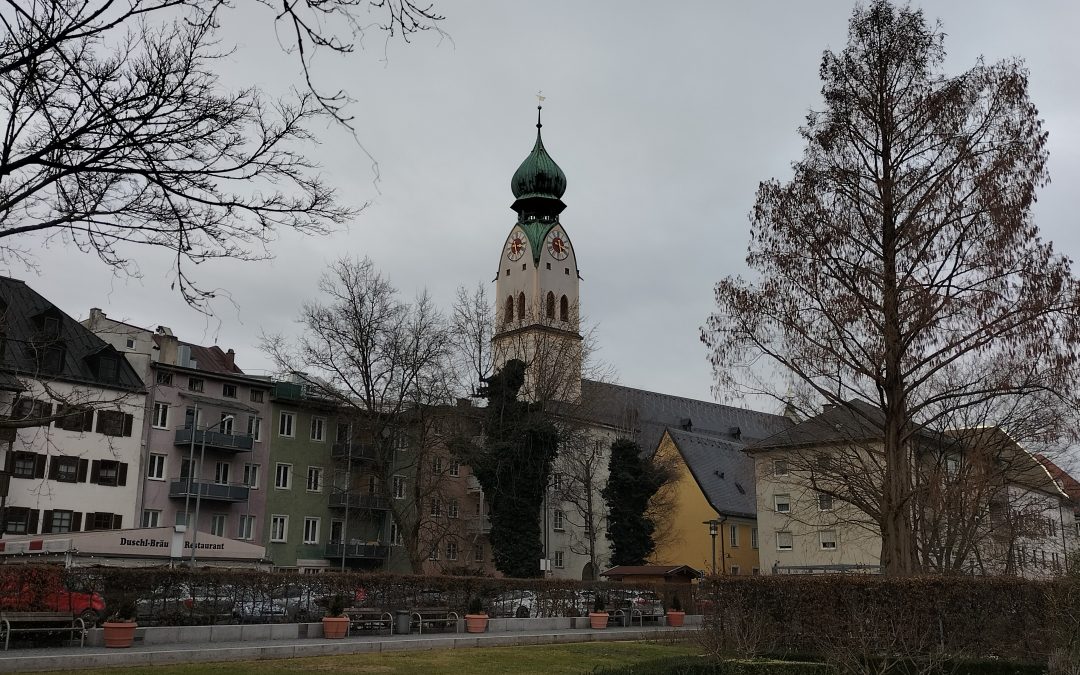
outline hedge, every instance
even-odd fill
[[[686,657],[677,659],[657,659],[627,666],[594,669],[591,675],[836,675],[840,672],[837,666],[821,663],[774,660],[714,660],[697,657]],[[1045,667],[1034,665],[1023,665],[999,661],[977,660],[979,661],[945,662],[935,671],[941,675],[1046,675]],[[890,669],[890,675],[906,675],[910,673],[923,673],[923,670],[901,666]],[[880,672],[871,667],[869,672]]]

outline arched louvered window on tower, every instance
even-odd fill
[[[525,296],[523,292],[518,295],[517,307],[518,321],[525,321]]]
[[[546,317],[550,319],[555,319],[555,297],[553,292],[549,291],[546,297]]]
[[[514,301],[512,296],[508,296],[505,303],[504,316],[504,323],[512,323],[514,318]]]
[[[569,307],[567,295],[563,295],[560,300],[560,320],[564,322],[569,322]]]

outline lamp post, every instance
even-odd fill
[[[716,576],[716,541],[719,529],[719,521],[714,519],[707,521],[703,521],[703,524],[709,525],[709,533],[711,538],[712,550],[712,575]]]
[[[196,496],[194,519],[194,527],[191,540],[192,548],[190,561],[190,565],[194,568],[196,561],[196,557],[198,533],[198,523],[201,501],[201,495],[203,491],[200,483],[195,483],[198,490]],[[204,429],[201,441],[200,459],[198,467],[198,473],[201,474],[201,470],[204,464],[206,444],[206,435],[213,429],[234,420],[234,415],[224,415],[219,422]],[[189,476],[189,493],[192,482]],[[193,425],[193,434],[194,436],[195,425]]]

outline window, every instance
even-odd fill
[[[564,568],[564,551],[554,551],[554,555],[553,564],[555,568]]]
[[[775,511],[778,513],[790,513],[791,508],[789,495],[775,495],[774,498]]]
[[[307,472],[307,482],[306,489],[310,492],[321,492],[323,488],[322,485],[322,475],[323,469],[320,467],[315,467],[309,466]]]
[[[460,463],[457,459],[452,459],[449,464],[447,472],[449,476],[454,477],[459,477],[460,473]]]
[[[275,487],[279,489],[291,489],[292,464],[278,463],[276,464]]]
[[[235,419],[234,415],[230,413],[221,413],[220,421],[218,425],[219,433],[227,435],[233,435],[233,427]]]
[[[48,426],[50,422],[44,419],[52,415],[52,404],[48,402],[34,399],[20,398],[16,402],[13,409],[12,416],[15,419],[29,421],[37,421],[36,426]]]
[[[785,460],[774,460],[773,467],[773,471],[774,475],[779,476],[785,476],[789,474],[788,462]]]
[[[16,478],[44,478],[44,473],[46,456],[41,454],[21,451],[14,451],[14,455],[12,476]]]
[[[946,479],[951,482],[957,480],[960,472],[960,464],[959,459],[952,457],[947,457],[945,460],[945,469]]]
[[[252,540],[254,537],[254,532],[255,516],[251,515],[239,515],[239,525],[237,538],[241,540]]]
[[[504,323],[512,323],[514,319],[514,302],[512,296],[508,296],[505,303],[504,316]],[[510,270],[506,270],[507,276]]]
[[[288,519],[288,515],[271,515],[271,526],[270,541],[275,542],[282,543],[287,541]]]
[[[759,538],[758,531],[757,527],[752,527],[751,532],[752,548],[757,549],[759,548]]]
[[[53,456],[50,461],[49,472],[49,479],[56,480],[62,482],[73,483],[78,482],[80,462],[81,461],[84,467],[84,472],[83,476],[85,480],[85,470],[86,460],[81,460],[77,457]]]
[[[739,546],[738,525],[729,525],[729,538],[730,546],[736,548]]]
[[[452,561],[456,561],[458,557],[458,546],[456,542],[450,541],[446,543],[446,559]]]
[[[833,499],[831,495],[819,494],[817,497],[818,507],[819,511],[831,511],[833,508]]]
[[[760,569],[757,567],[753,567],[752,570],[752,576],[756,576],[760,575]]]
[[[142,516],[142,527],[147,528],[157,527],[160,526],[161,510],[144,510]]]
[[[395,449],[398,451],[404,451],[408,450],[409,444],[409,439],[408,434],[403,431],[399,431],[395,436],[394,441]]]
[[[442,458],[438,456],[432,457],[432,475],[435,476],[441,475],[442,471]]]
[[[249,416],[247,424],[247,435],[251,437],[256,442],[261,442],[261,418],[257,416]]]
[[[264,391],[255,389],[251,389],[249,396],[251,402],[256,403],[264,403]]]
[[[86,518],[86,530],[99,530],[122,529],[122,516],[118,514],[98,512],[92,514],[88,514]]]
[[[406,480],[404,476],[397,475],[393,476],[392,485],[394,499],[400,500],[405,498],[406,486]]]
[[[90,472],[90,482],[102,485],[117,486],[126,486],[127,464],[112,460],[93,460]]]
[[[569,322],[569,309],[568,300],[567,296],[563,295],[560,300],[560,320],[563,322]]]
[[[65,416],[56,420],[56,428],[78,432],[87,432],[93,430],[94,414],[93,409],[74,406],[61,406],[57,413]]]
[[[564,531],[564,514],[562,510],[555,509],[553,513],[553,529],[556,531]]]
[[[546,309],[545,313],[547,318],[551,319],[555,319],[555,297],[553,292],[549,291],[546,296]]]
[[[368,495],[379,495],[379,489],[377,477],[373,475],[368,477]]]
[[[740,574],[741,568],[737,565],[733,565],[729,567],[729,573],[736,576]]]
[[[333,544],[343,543],[344,539],[344,524],[342,520],[332,519],[331,522],[331,531],[329,537],[328,543]]]
[[[434,518],[439,518],[441,515],[441,500],[437,497],[431,498],[430,509],[430,516]]]
[[[161,371],[157,371],[156,376],[156,383],[160,385],[171,386],[173,382],[173,375],[171,372]]]
[[[164,480],[165,476],[166,455],[160,454],[150,454],[148,463],[147,478],[155,480]]]
[[[135,339],[133,338],[127,338],[125,342],[125,345],[127,349],[133,349],[135,346]]]
[[[456,498],[448,500],[448,517],[452,519],[457,519],[460,513],[458,500]]]
[[[523,292],[519,294],[517,301],[517,314],[519,322],[525,320],[525,296]]]
[[[37,527],[37,511],[22,507],[7,507],[5,511],[4,532],[10,534],[31,534],[36,533]]]
[[[306,544],[319,544],[319,532],[320,518],[314,517],[306,517],[304,520],[304,537],[303,542]]]
[[[396,522],[396,521],[391,520],[390,541],[390,546],[403,546],[403,536],[400,528]]]
[[[237,385],[228,383],[224,383],[222,386],[222,398],[237,399]]]
[[[560,491],[562,487],[562,474],[557,472],[552,475],[552,489],[555,491]]]
[[[155,428],[164,429],[168,428],[168,416],[169,404],[157,402],[154,406],[152,421],[152,426]]]
[[[64,533],[72,531],[74,513],[69,510],[53,510],[51,513],[51,519],[43,524],[47,530],[43,528],[43,532],[58,533]]]
[[[431,561],[439,561],[439,551],[437,545],[433,546],[428,559]]]
[[[204,392],[205,381],[201,378],[189,377],[188,382],[188,390],[195,392]]]
[[[230,464],[226,462],[217,462],[215,466],[215,483],[221,485],[227,485],[229,482]]]
[[[97,414],[97,423],[96,432],[110,436],[121,436],[128,437],[132,436],[133,418],[132,414],[127,414],[117,411],[100,410]]]
[[[225,536],[227,516],[224,514],[214,514],[211,519],[210,534],[221,537]]]
[[[820,545],[822,550],[835,550],[837,547],[836,534],[836,530],[824,530],[819,532]]]
[[[186,526],[188,523],[188,513],[178,511],[175,515],[175,525],[181,525]]]
[[[279,420],[279,436],[286,437],[294,437],[294,425],[295,417],[293,413],[289,412],[281,412]]]
[[[484,560],[484,550],[483,545],[478,544],[473,547],[473,561],[481,564]]]
[[[776,533],[776,547],[778,551],[792,550],[793,546],[792,532],[782,531]]]
[[[325,439],[325,428],[326,422],[325,418],[319,417],[311,417],[310,437],[312,441],[323,442]]]
[[[259,465],[251,463],[244,463],[243,484],[252,489],[258,489]]]
[[[347,423],[338,423],[336,433],[336,443],[344,443],[348,442],[350,435],[350,425]]]

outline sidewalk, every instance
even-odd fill
[[[372,635],[349,637],[339,640],[328,640],[322,638],[203,643],[196,642],[134,646],[128,649],[109,649],[102,647],[65,647],[14,649],[0,653],[0,672],[27,672],[47,670],[70,671],[80,669],[227,661],[296,658],[330,655],[411,650],[455,649],[477,647],[559,644],[579,642],[660,639],[695,630],[695,627],[673,628],[664,626],[650,627],[612,627],[602,630],[577,628],[529,631],[488,632],[483,634],[443,633],[396,635]]]

